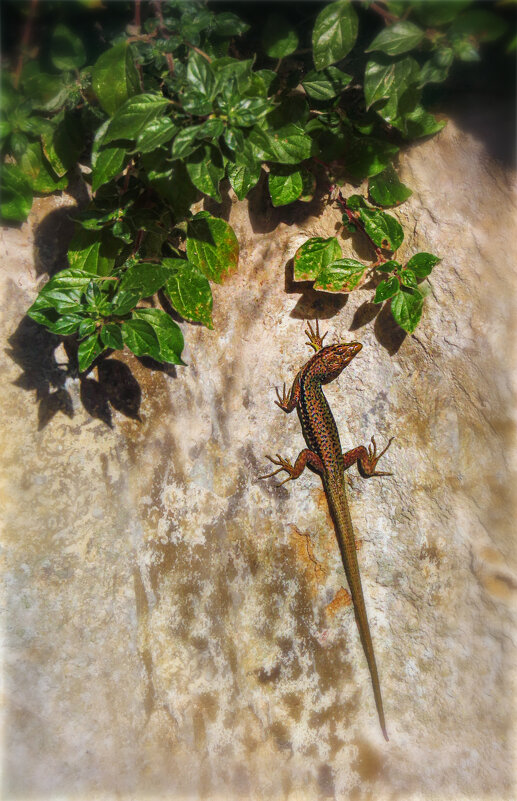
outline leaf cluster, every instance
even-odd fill
[[[330,178],[342,171],[353,183],[368,178],[371,204],[357,194],[347,199],[346,226],[361,230],[380,251],[396,251],[404,237],[399,221],[379,207],[397,206],[412,193],[399,179],[393,164],[402,142],[436,133],[444,124],[426,110],[422,101],[424,86],[445,80],[454,60],[474,60],[482,43],[505,35],[502,18],[469,2],[380,2],[355,5],[347,0],[335,0],[319,10],[309,29],[276,12],[265,19],[260,36],[261,49],[255,53],[249,25],[236,14],[198,0],[135,3],[135,22],[107,38],[101,52],[92,53],[80,30],[58,20],[41,49],[43,61],[34,53],[2,73],[0,134],[2,189],[0,208],[3,218],[17,223],[27,218],[34,195],[63,190],[78,168],[90,186],[91,203],[76,219],[76,232],[68,250],[69,267],[46,283],[28,314],[56,334],[78,336],[80,370],[86,370],[105,349],[127,346],[135,353],[180,365],[183,342],[179,328],[168,312],[169,304],[183,319],[212,327],[212,282],[219,282],[238,265],[238,241],[227,222],[204,211],[194,215],[192,205],[203,196],[221,202],[221,181],[228,181],[239,200],[245,198],[266,171],[270,201],[275,207],[312,199],[316,172],[323,164]],[[343,257],[338,241],[314,238],[299,249],[294,270],[299,280],[313,280],[322,291],[350,291],[362,284],[367,266]],[[394,272],[400,290],[389,297],[395,318],[407,330],[413,330],[417,314],[394,313],[405,296],[417,298],[418,289]],[[366,48],[356,45],[361,31],[367,30],[380,8],[385,26],[374,35]]]

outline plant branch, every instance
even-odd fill
[[[16,90],[18,87],[25,56],[25,53],[31,37],[32,27],[36,11],[38,0],[31,0],[27,19],[23,31],[20,47],[20,53],[14,76],[14,86]]]
[[[350,209],[347,205],[346,201],[340,189],[335,199],[344,210],[349,222],[368,239],[377,256],[377,260],[373,266],[386,262],[387,260],[383,253],[381,248],[376,245],[376,244],[366,231],[363,223],[359,216]]]

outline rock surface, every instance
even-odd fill
[[[401,258],[423,249],[444,257],[433,274],[423,319],[415,337],[404,337],[364,288],[347,298],[323,294],[293,282],[289,261],[305,237],[333,235],[340,223],[340,211],[321,200],[273,211],[256,191],[247,205],[228,197],[223,206],[241,242],[240,270],[215,291],[215,331],[184,323],[189,368],[150,370],[129,354],[115,354],[81,382],[66,376],[66,353],[56,340],[23,316],[47,270],[58,266],[67,242],[69,196],[38,201],[27,225],[2,232],[1,325],[6,339],[2,369],[3,644],[3,785],[5,798],[120,799],[401,799],[510,798],[512,793],[511,668],[515,661],[512,616],[516,594],[512,360],[515,354],[515,276],[512,260],[516,213],[508,173],[488,157],[481,142],[451,123],[437,136],[403,155],[400,172],[415,193],[396,213],[406,232]],[[274,407],[274,386],[291,380],[309,354],[303,334],[303,318],[319,318],[332,338],[360,338],[364,350],[327,392],[345,447],[397,436],[383,463],[395,476],[367,481],[354,476],[351,500],[367,606],[381,680],[391,742],[383,741],[332,527],[319,481],[310,472],[283,488],[257,478],[268,469],[265,452],[295,457],[304,444],[297,419]],[[342,240],[345,255],[371,256],[355,238]]]

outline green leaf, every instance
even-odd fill
[[[191,181],[200,191],[221,203],[221,196],[219,190],[219,184],[224,176],[225,170],[221,154],[218,149],[210,145],[206,145],[195,152],[189,159],[186,164],[186,168]]]
[[[119,290],[113,299],[110,313],[121,318],[133,311],[144,294],[144,291],[137,288],[136,289],[130,290],[119,289]]]
[[[138,309],[133,312],[133,324],[144,322],[150,326],[159,343],[159,353],[158,360],[174,364],[184,365],[181,355],[184,345],[184,339],[180,328],[165,311],[158,309]]]
[[[238,36],[247,31],[251,27],[232,12],[218,12],[215,16],[212,22],[212,30],[215,35],[223,37],[231,37]]]
[[[117,350],[123,349],[124,344],[122,335],[121,326],[115,323],[108,323],[102,327],[100,334],[102,342],[106,348],[111,348]]]
[[[423,296],[416,290],[401,291],[395,295],[391,301],[391,308],[392,314],[395,320],[403,329],[409,333],[414,332],[420,320],[423,306]]]
[[[79,372],[84,372],[91,365],[95,358],[100,355],[105,348],[101,344],[98,334],[94,333],[89,336],[79,344],[77,356],[78,360]]]
[[[406,138],[418,138],[435,134],[443,128],[446,124],[446,120],[437,120],[435,116],[423,108],[419,106],[413,112],[406,114],[402,120],[393,120],[392,124],[403,132]]]
[[[440,26],[450,22],[466,7],[472,3],[472,0],[424,0],[426,1],[414,5],[414,12],[421,23],[428,26]]]
[[[22,222],[25,221],[32,207],[33,193],[28,180],[19,167],[13,164],[2,163],[1,168],[1,182],[2,190],[0,198],[0,213],[3,219]]]
[[[155,294],[166,282],[171,272],[163,264],[147,263],[137,263],[127,269],[122,278],[119,285],[121,290],[138,289],[141,291],[141,297],[147,297]]]
[[[303,189],[303,178],[301,170],[292,167],[281,165],[272,165],[268,179],[268,184],[273,206],[277,207],[289,204],[295,201],[301,196]]]
[[[338,292],[347,293],[352,291],[359,284],[367,266],[353,259],[344,258],[333,261],[321,270],[316,279],[313,286],[315,290],[330,292]]]
[[[53,33],[50,46],[50,54],[52,62],[57,69],[67,71],[72,71],[79,68],[85,64],[86,60],[86,53],[84,47],[80,38],[65,25],[58,24]]]
[[[58,318],[50,330],[57,335],[66,336],[74,333],[78,330],[83,318],[77,315],[65,315]]]
[[[146,320],[137,318],[125,321],[121,324],[120,328],[124,343],[137,356],[149,355],[159,361],[160,359],[160,347],[157,336],[153,327]]]
[[[239,200],[243,200],[251,189],[256,185],[260,177],[262,167],[260,162],[250,165],[239,164],[237,163],[233,164],[230,162],[227,167],[227,172],[230,183]]]
[[[124,41],[112,47],[100,56],[93,67],[92,78],[92,86],[102,108],[111,116],[132,96],[138,92],[140,87],[139,75],[128,42]]]
[[[389,260],[375,266],[378,271],[390,273],[391,272],[402,269],[402,265],[398,261],[394,260]]]
[[[234,232],[230,225],[220,218],[213,217],[207,212],[200,212],[188,223],[186,249],[188,260],[198,267],[207,278],[221,284],[224,277],[238,266],[239,248],[238,242]]]
[[[378,247],[395,251],[402,244],[404,237],[403,229],[397,220],[389,214],[375,209],[366,208],[360,209],[359,213],[367,233]]]
[[[78,328],[78,335],[80,339],[92,333],[96,330],[97,324],[96,320],[89,318],[83,318]]]
[[[76,165],[78,158],[84,147],[83,133],[70,113],[65,112],[61,120],[55,129],[45,131],[42,137],[43,150],[55,173],[60,177]]]
[[[382,140],[366,136],[364,137],[355,137],[349,140],[348,147],[343,154],[346,171],[354,181],[360,181],[367,177],[373,176],[383,171],[390,163],[399,150],[397,146]]]
[[[268,16],[262,35],[262,44],[268,57],[278,59],[287,56],[294,52],[298,46],[298,37],[295,30],[291,26],[284,17],[275,13],[273,13]]]
[[[192,88],[204,98],[208,100],[212,99],[215,86],[215,77],[210,64],[206,58],[192,49],[189,54],[186,78]],[[187,94],[193,90],[189,89]]]
[[[437,50],[428,61],[425,62],[421,69],[419,81],[420,85],[422,86],[428,83],[433,83],[443,82],[447,77],[451,65],[454,59],[454,55],[453,50],[449,47],[442,47]]]
[[[169,268],[168,273],[169,277],[165,287],[165,292],[169,298],[173,307],[184,319],[195,322],[200,322],[209,328],[213,329],[212,316],[212,307],[213,303],[212,294],[209,282],[203,273],[193,264],[183,259],[164,259],[164,265]]]
[[[477,8],[467,11],[456,18],[448,30],[448,37],[452,40],[457,37],[473,37],[479,42],[483,42],[494,41],[504,34],[508,29],[508,25],[506,21],[496,14],[486,9]]]
[[[79,227],[69,245],[68,256],[70,267],[79,269],[94,274],[102,276],[109,275],[113,267],[117,253],[121,248],[122,244],[109,235],[105,236],[95,231],[89,231]]]
[[[387,207],[398,205],[406,200],[412,194],[412,190],[400,182],[393,166],[389,165],[384,171],[370,178],[368,183],[370,196],[376,204]]]
[[[409,269],[405,269],[400,272],[400,277],[403,285],[410,288],[417,289],[418,285],[417,279],[415,273]]]
[[[442,260],[435,255],[425,252],[421,252],[414,255],[407,263],[406,268],[411,270],[418,278],[425,278],[430,274],[434,266]]]
[[[251,129],[249,139],[257,159],[261,161],[269,161],[287,164],[296,164],[310,157],[312,149],[312,138],[306,134],[301,126],[291,123],[275,131],[265,130],[257,126]]]
[[[136,139],[140,133],[144,130],[150,121],[162,115],[170,102],[160,94],[152,93],[144,93],[130,98],[117,110],[108,127],[103,140],[105,144],[118,139]]]
[[[31,142],[27,147],[23,155],[19,160],[19,165],[24,174],[27,178],[33,191],[43,193],[47,193],[66,188],[68,182],[68,178],[57,179],[49,164],[43,155],[41,146],[39,142]]]
[[[374,303],[381,303],[397,294],[400,290],[400,284],[397,276],[390,277],[392,278],[381,281],[377,287],[374,299]]]
[[[21,82],[25,95],[31,98],[31,103],[34,108],[49,111],[54,111],[63,106],[68,96],[68,89],[63,81],[62,76],[52,75],[42,72],[36,60],[27,61],[22,71]]]
[[[136,144],[136,149],[143,153],[151,152],[172,139],[178,129],[169,117],[162,117],[150,121],[143,130],[139,133]]]
[[[202,127],[202,123],[197,125],[189,126],[179,131],[174,140],[171,151],[171,155],[173,159],[182,158],[192,153],[196,148],[199,133]]]
[[[210,66],[214,74],[216,83],[215,84],[214,95],[221,91],[221,90],[235,79],[237,83],[237,89],[240,94],[243,94],[250,84],[252,76],[252,60],[240,60],[226,56],[213,60]]]
[[[346,0],[339,0],[329,4],[318,14],[312,36],[314,64],[318,70],[323,69],[340,60],[348,54],[354,45],[357,37],[358,27],[358,20],[357,15],[351,3]]]
[[[337,260],[341,259],[342,252],[337,239],[334,236],[327,239],[320,237],[312,237],[299,247],[294,256],[294,281],[300,281],[315,280],[320,272],[329,264]]]
[[[396,115],[399,100],[407,89],[418,81],[420,70],[418,63],[412,57],[405,57],[394,61],[382,56],[376,56],[369,60],[366,66],[364,84],[364,92],[367,109],[378,101],[390,98],[389,113],[384,110],[383,117],[389,121]]]
[[[310,71],[302,82],[302,85],[309,96],[315,100],[322,101],[332,99],[338,95],[352,80],[352,76],[342,71],[335,67],[331,66],[321,72],[315,71]]]
[[[122,171],[127,153],[126,148],[113,147],[109,147],[102,150],[96,155],[95,160],[92,153],[92,189],[94,192],[109,181],[116,176]]]
[[[414,48],[421,42],[425,35],[423,30],[413,23],[407,20],[395,22],[395,23],[386,28],[377,35],[366,52],[375,51],[381,51],[389,55],[399,55],[408,51]]]

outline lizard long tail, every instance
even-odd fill
[[[366,611],[356,551],[354,533],[346,496],[346,490],[343,476],[335,477],[326,475],[323,480],[335,528],[344,567],[352,597],[357,625],[371,677],[375,702],[382,731],[387,742],[389,738],[387,733],[378,674],[371,636]]]

